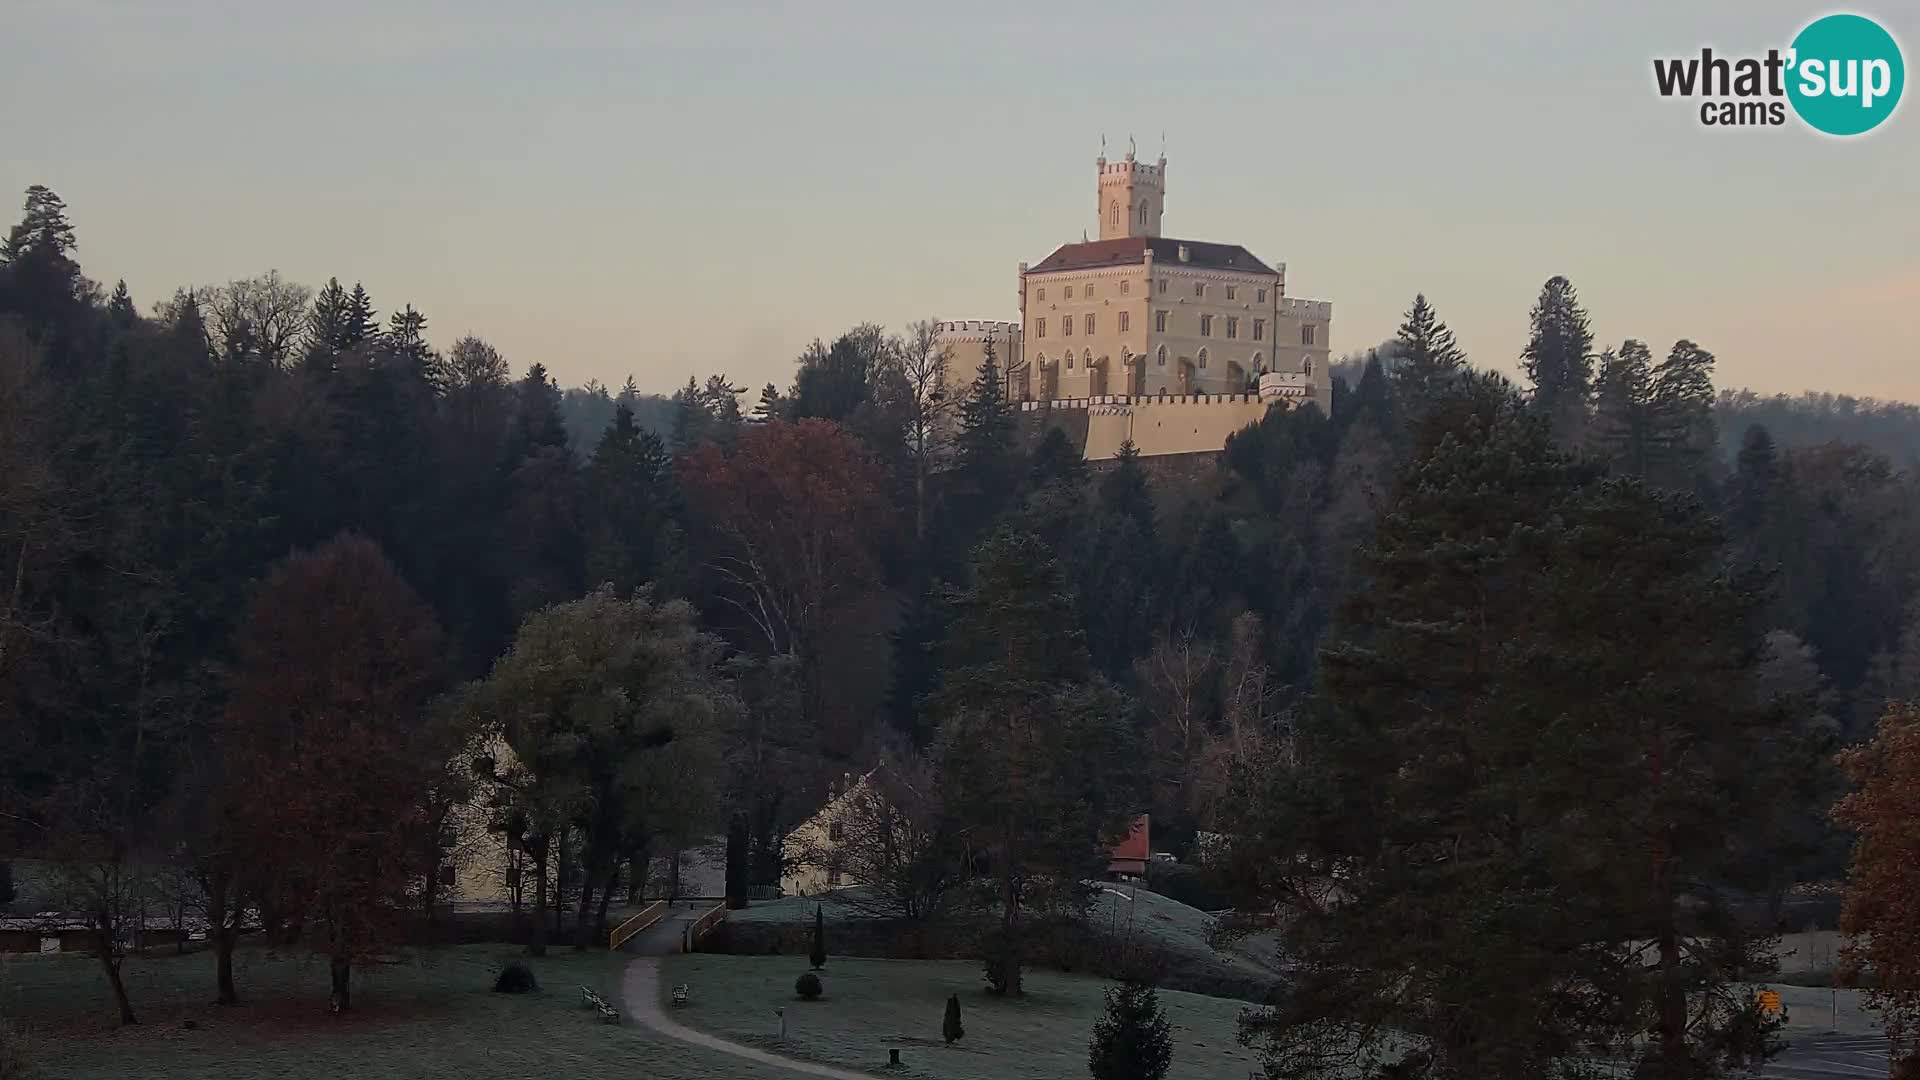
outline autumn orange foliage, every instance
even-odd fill
[[[1880,1010],[1891,1045],[1907,1059],[1901,1068],[1920,1074],[1920,702],[1894,702],[1880,720],[1872,742],[1843,752],[1838,760],[1856,787],[1835,805],[1834,820],[1856,832],[1840,928],[1853,937],[1843,957],[1846,973],[1871,975],[1868,1001]]]

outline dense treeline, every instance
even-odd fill
[[[1329,406],[1278,412],[1232,438],[1204,483],[1164,481],[1131,448],[1093,469],[1059,431],[1025,437],[992,358],[968,388],[950,394],[932,326],[858,327],[800,353],[791,385],[748,393],[719,372],[661,398],[594,385],[572,392],[472,336],[437,351],[411,305],[382,318],[364,288],[259,277],[177,292],[147,310],[84,277],[60,199],[35,187],[0,256],[0,831],[8,852],[54,867],[64,905],[93,922],[123,1018],[135,1016],[117,974],[135,893],[174,880],[215,938],[221,999],[232,1000],[231,945],[244,923],[329,954],[336,1008],[350,1003],[349,970],[431,914],[463,820],[481,820],[522,867],[534,949],[570,920],[583,943],[650,858],[727,834],[729,893],[739,900],[780,880],[787,831],[819,807],[834,778],[885,762],[895,795],[854,805],[839,869],[900,916],[930,920],[961,906],[997,916],[981,957],[993,987],[1017,994],[1028,916],[1074,910],[1130,815],[1151,811],[1157,848],[1198,856],[1224,836],[1227,878],[1247,901],[1325,908],[1294,923],[1307,991],[1250,1029],[1287,1068],[1309,1069],[1327,1033],[1369,1017],[1416,1037],[1411,1075],[1534,1075],[1578,1046],[1646,1045],[1675,1079],[1683,1057],[1752,1054],[1766,1032],[1731,998],[1683,1032],[1673,1011],[1758,962],[1748,935],[1698,915],[1731,888],[1778,903],[1792,882],[1838,873],[1844,848],[1825,816],[1841,785],[1829,751],[1867,740],[1887,704],[1920,688],[1919,528],[1911,474],[1859,444],[1790,445],[1751,425],[1728,456],[1709,352],[1691,342],[1597,348],[1571,283],[1549,280],[1532,311],[1523,390],[1475,372],[1430,303],[1417,296],[1388,353],[1337,382]],[[1438,1014],[1429,992],[1475,973],[1460,957],[1491,940],[1581,961],[1504,984],[1476,1014]],[[1607,1001],[1570,1042],[1564,1020],[1518,1010],[1580,984]],[[1582,928],[1658,946],[1655,964],[1580,947]],[[1490,928],[1486,912],[1545,918],[1552,921]]]

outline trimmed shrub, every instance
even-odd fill
[[[945,1007],[942,1028],[943,1039],[947,1044],[951,1044],[965,1036],[961,1020],[961,1010],[957,995],[950,995]]]
[[[796,978],[795,989],[798,996],[804,1000],[813,1001],[821,997],[823,993],[823,985],[818,975],[809,970]]]
[[[539,989],[536,977],[529,965],[522,961],[513,960],[506,963],[496,978],[493,988],[494,992],[503,993],[524,993],[535,992]]]
[[[813,939],[809,956],[811,966],[816,970],[823,969],[827,959],[826,948],[824,938],[824,920],[822,906],[816,904],[816,914]]]

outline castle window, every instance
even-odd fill
[[[1074,321],[1071,315],[1062,318],[1062,336],[1072,336],[1073,333]]]
[[[1085,289],[1085,296],[1088,300],[1094,298],[1095,294],[1095,286],[1090,282]]]
[[[1303,374],[1310,377],[1313,372],[1313,361],[1311,357],[1306,357],[1303,362]]]
[[[1109,213],[1109,223],[1110,227],[1117,227],[1120,223],[1120,208],[1117,201],[1110,202]]]
[[[1238,320],[1234,317],[1228,317],[1226,320],[1226,336],[1229,340],[1236,339],[1238,335]]]
[[[1121,295],[1128,295],[1130,291],[1130,282],[1124,279],[1120,282],[1119,289]]]
[[[1046,289],[1043,287],[1038,287],[1036,291],[1036,299],[1043,302],[1046,298]]]
[[[1200,322],[1200,336],[1211,336],[1212,332],[1212,315],[1202,315]]]
[[[1267,302],[1267,289],[1261,287],[1257,292],[1256,302],[1263,304]]]
[[[1237,295],[1237,287],[1230,285],[1226,287],[1226,299],[1230,301],[1235,300]]]
[[[1143,225],[1148,222],[1149,208],[1147,200],[1143,200],[1139,205],[1139,213],[1138,217],[1139,223]]]
[[[1064,298],[1071,300],[1074,296],[1074,288],[1071,284],[1064,287]]]
[[[841,842],[844,838],[844,824],[839,821],[835,821],[829,824],[829,840],[836,843]]]
[[[1166,366],[1168,354],[1166,346],[1163,345],[1158,348],[1156,356],[1156,365],[1162,368]]]
[[[1087,313],[1084,317],[1084,334],[1091,335],[1095,333],[1095,313]]]
[[[1158,292],[1163,295],[1167,293],[1168,289],[1168,284],[1167,279],[1163,278],[1158,279]]]
[[[1252,340],[1257,341],[1263,340],[1265,319],[1254,319],[1252,325]]]
[[[1197,362],[1197,367],[1204,370],[1208,365],[1208,351],[1204,348],[1199,351]]]
[[[1204,282],[1195,282],[1194,294],[1196,298],[1204,298],[1206,287]]]
[[[1130,327],[1130,313],[1124,310],[1117,313],[1118,323],[1118,330],[1123,333],[1129,331]]]
[[[1044,317],[1036,318],[1035,327],[1035,336],[1038,338],[1046,338],[1046,320]]]
[[[1302,325],[1301,332],[1301,344],[1310,346],[1315,344],[1315,327],[1310,324]]]
[[[1257,351],[1252,358],[1252,364],[1255,374],[1263,374],[1265,371],[1263,355]]]
[[[1155,332],[1166,333],[1168,316],[1168,312],[1164,310],[1160,310],[1155,313]]]
[[[1075,360],[1070,351],[1066,354],[1065,363],[1066,370],[1072,370],[1075,366]]]

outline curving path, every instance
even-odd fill
[[[622,990],[627,1011],[632,1018],[661,1035],[686,1043],[792,1072],[841,1080],[873,1080],[875,1075],[788,1058],[691,1029],[671,1019],[661,1004],[658,957],[642,956],[629,963],[624,973]]]

